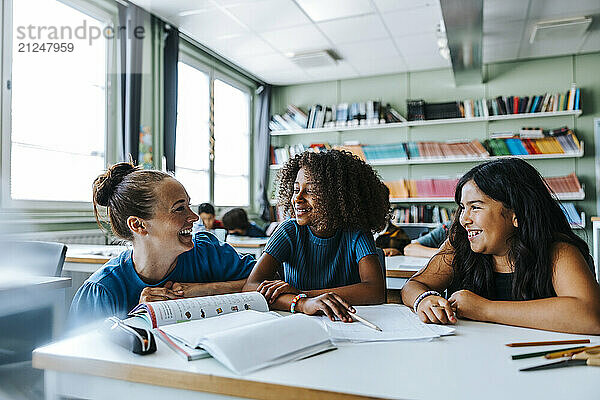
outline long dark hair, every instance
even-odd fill
[[[512,297],[516,300],[528,300],[556,296],[552,282],[553,267],[551,257],[553,245],[559,242],[569,243],[577,247],[587,261],[589,257],[589,249],[587,244],[573,232],[559,204],[551,195],[551,191],[537,170],[526,162],[516,158],[506,158],[486,162],[476,166],[462,176],[457,184],[455,192],[455,202],[460,205],[463,185],[472,180],[481,191],[491,198],[502,203],[505,209],[514,211],[519,225],[509,239],[509,248],[508,257],[514,269],[512,284]],[[471,251],[466,229],[460,223],[460,206],[449,231],[449,240],[454,249],[452,262],[453,276],[449,291],[467,289],[487,298],[491,297],[494,287],[493,260],[492,256]]]

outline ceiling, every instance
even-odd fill
[[[442,17],[439,0],[130,0],[134,3],[178,27],[180,31],[266,82],[279,85],[362,77],[393,73],[451,67],[451,63],[440,55],[437,43],[436,28]],[[495,62],[600,51],[600,0],[483,0],[483,64]],[[586,33],[577,37],[528,42],[535,22],[575,16],[593,16],[593,21]],[[342,58],[335,65],[322,67],[302,68],[290,61],[286,54],[331,48]]]

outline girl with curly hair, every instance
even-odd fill
[[[337,317],[344,322],[351,322],[352,305],[382,303],[385,297],[384,276],[377,254],[372,233],[384,229],[389,216],[389,191],[370,166],[349,152],[333,150],[327,152],[315,153],[305,152],[289,160],[280,171],[278,178],[278,203],[291,218],[280,225],[271,238],[244,286],[244,290],[257,290],[265,296],[273,309],[288,310],[310,314],[323,313],[333,320]]]
[[[456,323],[456,317],[555,331],[588,334],[600,334],[600,288],[594,278],[593,267],[587,244],[573,232],[558,202],[552,198],[551,192],[536,169],[521,159],[510,158],[491,161],[475,166],[459,180],[455,193],[455,200],[459,207],[449,232],[449,238],[427,266],[407,282],[402,291],[402,301],[412,307],[422,321],[429,323]],[[448,301],[439,293],[448,289]]]

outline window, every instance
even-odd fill
[[[248,92],[239,89],[217,78],[214,83],[215,158],[214,163],[215,174],[214,179],[214,203],[221,206],[249,206],[249,156],[250,150],[249,107],[250,101]]]
[[[184,186],[193,202],[198,203],[210,201],[210,173],[209,150],[210,137],[209,124],[209,104],[210,100],[209,89],[209,75],[183,62],[178,62],[178,104],[177,117],[175,174],[177,178]]]
[[[218,206],[248,206],[250,202],[250,115],[251,103],[250,88],[226,76],[222,76],[206,63],[193,56],[188,46],[183,46],[178,67],[178,105],[175,164],[176,168],[175,175],[185,187],[194,203],[211,202]]]
[[[3,171],[10,171],[4,179],[4,199],[15,204],[20,201],[91,202],[91,180],[105,169],[106,160],[107,126],[109,40],[103,35],[97,38],[90,37],[92,30],[100,32],[111,24],[109,14],[80,7],[83,3],[73,3],[77,8],[56,0],[12,0],[12,29],[4,33],[12,40],[9,60],[3,64],[9,66],[11,86],[4,101],[4,116],[10,119],[3,142],[4,153],[9,155],[9,160],[3,159]]]

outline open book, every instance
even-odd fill
[[[154,329],[155,334],[176,352],[189,360],[200,358],[204,350],[235,373],[243,374],[269,366],[300,359],[334,348],[326,329],[318,320],[304,315],[293,315],[282,317],[275,313],[269,312],[265,298],[259,292],[249,292],[224,295],[163,301],[141,304],[132,310],[130,315],[143,317]]]

